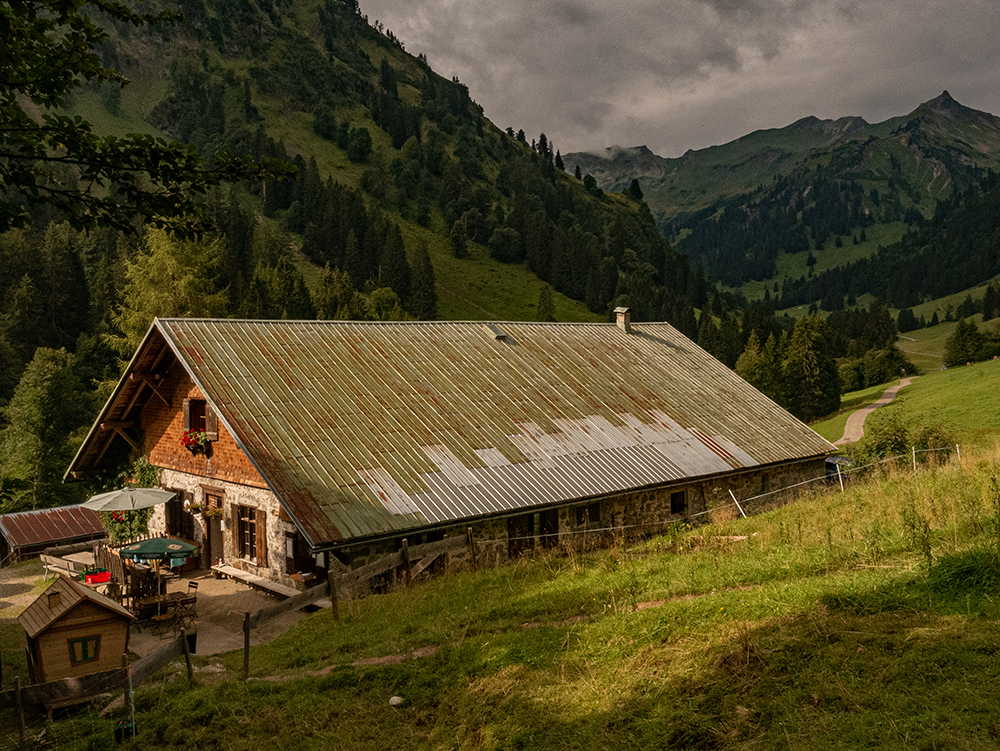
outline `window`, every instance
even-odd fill
[[[68,639],[71,664],[74,666],[99,659],[101,638],[100,634],[74,639]]]
[[[670,500],[671,514],[683,514],[686,510],[686,491],[676,491],[671,493]]]
[[[194,430],[206,432],[209,441],[218,440],[218,419],[213,410],[209,407],[204,399],[185,398],[183,402],[183,430]]]
[[[212,516],[216,513],[221,512],[223,507],[222,500],[221,491],[217,492],[210,492],[205,488],[204,497],[204,504],[205,510],[209,512],[207,515]]]
[[[588,525],[592,527],[600,524],[600,502],[594,502],[583,506],[576,507],[576,522],[578,526]]]
[[[235,556],[254,562],[259,566],[267,566],[267,555],[265,525],[266,513],[263,509],[240,505],[235,505],[235,527],[233,531],[233,551]]]

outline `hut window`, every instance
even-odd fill
[[[686,508],[686,491],[677,491],[671,493],[670,499],[671,509],[671,514],[681,514],[685,512]]]
[[[100,649],[101,637],[99,634],[75,639],[68,639],[71,664],[74,666],[84,663],[98,660],[100,655]]]

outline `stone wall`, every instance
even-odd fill
[[[194,475],[165,468],[161,475],[161,482],[163,486],[192,492],[193,504],[205,506],[205,493],[222,496],[223,558],[225,563],[250,573],[287,584],[292,584],[285,571],[285,533],[297,530],[274,495],[266,489]],[[233,539],[236,527],[236,505],[265,510],[266,516],[265,531],[268,551],[266,565],[235,555]],[[164,506],[157,506],[150,524],[150,530],[154,533],[164,533],[166,526]],[[195,514],[196,542],[203,546],[203,561],[206,531],[204,515]]]
[[[738,513],[729,491],[741,501],[760,494],[824,476],[823,457],[783,466],[748,470],[710,479],[636,491],[588,502],[581,502],[557,508],[558,534],[554,539],[543,535],[542,513],[533,510],[517,516],[515,527],[527,531],[521,544],[513,547],[508,539],[512,523],[507,517],[460,523],[440,530],[421,531],[345,548],[330,557],[330,566],[357,568],[397,551],[405,537],[411,546],[456,535],[465,536],[471,526],[476,545],[479,566],[496,566],[510,559],[510,553],[521,554],[546,547],[580,550],[606,544],[613,538],[636,539],[657,535],[674,523],[702,524],[736,517]],[[223,495],[224,517],[224,561],[231,566],[286,584],[295,585],[285,570],[285,533],[296,529],[272,493],[266,489],[165,469],[160,480],[164,486],[191,491],[194,504],[203,505],[205,491]],[[235,556],[233,546],[237,504],[263,510],[267,513],[266,529],[268,558],[266,566]],[[436,568],[456,569],[470,564],[468,547],[447,555],[448,560]],[[150,530],[163,533],[165,526],[163,507],[157,507]],[[204,520],[199,515],[196,530],[200,543],[204,543]],[[671,503],[683,492],[684,509],[671,510]]]

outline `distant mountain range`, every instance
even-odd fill
[[[611,148],[598,153],[573,153],[563,156],[568,169],[592,175],[602,189],[623,192],[636,178],[661,231],[695,262],[726,283],[736,287],[750,280],[779,280],[777,258],[784,254],[800,257],[784,274],[806,273],[807,267],[830,268],[876,252],[878,245],[899,241],[907,226],[932,215],[939,201],[982,179],[988,169],[1000,167],[1000,117],[963,106],[945,92],[908,113],[873,125],[856,116],[827,121],[808,116],[784,128],[756,131],[727,144],[685,153],[679,158],[661,158],[645,147]],[[830,252],[846,244],[857,246],[851,253]]]

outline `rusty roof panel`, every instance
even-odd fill
[[[834,447],[666,324],[633,324],[629,335],[613,324],[567,324],[501,323],[504,339],[480,322],[405,322],[399,323],[159,319],[142,346],[152,352],[165,341],[314,546],[552,503],[563,503],[608,493],[714,475],[743,468],[822,455]],[[118,411],[128,389],[121,385],[100,419]],[[96,454],[85,447],[74,462],[84,469]],[[154,355],[140,350],[132,366],[149,366]]]
[[[51,508],[11,513],[0,516],[0,531],[12,548],[27,548],[58,544],[75,540],[95,539],[104,536],[105,532],[98,516],[93,510],[78,505]]]

